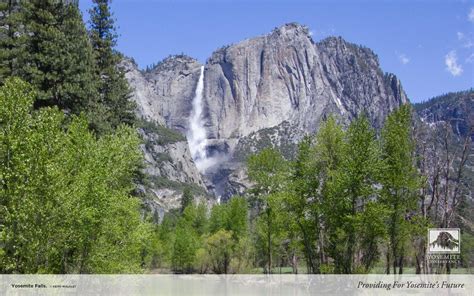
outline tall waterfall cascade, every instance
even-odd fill
[[[187,137],[191,155],[199,171],[204,172],[213,164],[212,158],[208,157],[206,149],[207,145],[207,133],[204,125],[203,114],[203,100],[204,78],[204,66],[201,65],[200,74],[192,104],[192,110],[189,122],[189,126],[187,134]]]

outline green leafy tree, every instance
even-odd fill
[[[178,216],[171,212],[169,212],[164,215],[162,222],[158,226],[158,239],[161,244],[162,248],[162,253],[160,259],[159,257],[159,262],[158,267],[171,267],[175,237],[175,230],[178,220]]]
[[[389,228],[390,249],[387,258],[387,265],[386,272],[390,274],[390,263],[393,267],[393,272],[397,273],[397,267],[399,267],[399,273],[403,273],[403,262],[405,254],[407,241],[410,235],[410,222],[407,218],[410,213],[416,208],[417,202],[416,190],[420,187],[420,179],[415,166],[414,152],[415,145],[412,137],[411,122],[411,108],[408,104],[402,106],[391,114],[388,117],[382,131],[382,144],[383,150],[384,172],[382,176],[382,199],[385,205],[390,209]]]
[[[212,234],[222,229],[232,232],[234,240],[237,241],[242,237],[246,236],[248,231],[248,204],[245,198],[241,197],[233,197],[226,203],[222,204],[214,205],[211,210],[210,223],[210,233]]]
[[[227,221],[225,229],[232,232],[233,239],[237,242],[242,238],[246,237],[248,233],[248,204],[245,198],[241,197],[232,197],[228,203],[226,204],[227,208]]]
[[[221,229],[215,233],[210,236],[206,241],[206,247],[210,260],[210,264],[214,273],[219,274],[225,274],[229,273],[231,260],[234,252],[235,242],[232,238],[232,232]]]
[[[182,215],[182,217],[192,228],[198,236],[204,235],[207,231],[208,227],[207,208],[203,202],[198,204],[191,204],[187,206]]]
[[[130,99],[131,91],[129,87],[123,71],[119,66],[121,55],[113,49],[117,42],[117,36],[114,17],[110,10],[110,0],[93,0],[94,7],[89,10],[90,16],[90,37],[95,55],[97,76],[99,80],[99,99],[96,106],[93,121],[94,128],[100,131],[106,132],[122,123],[132,124],[135,120],[134,115],[134,104]]]
[[[185,219],[179,219],[175,232],[175,236],[172,259],[173,268],[176,272],[183,273],[192,273],[196,258],[196,253],[199,248],[197,236],[192,227]]]
[[[211,260],[212,264],[209,263],[213,270],[218,270],[219,273],[238,272],[244,270],[249,270],[253,257],[253,249],[250,245],[248,222],[248,204],[245,198],[236,196],[231,198],[227,203],[214,205],[211,210],[211,215],[209,221],[209,230],[210,237],[207,238],[205,242],[206,249],[208,253],[208,257],[203,257]],[[226,244],[225,249],[230,246],[231,250],[224,251],[218,250],[220,255],[214,256],[213,252],[219,247],[210,242],[220,241],[220,238],[224,240]],[[230,233],[232,241],[228,243],[227,236]],[[224,258],[222,257],[223,251],[225,255]]]
[[[240,236],[238,241],[234,243],[233,254],[230,264],[230,269],[232,273],[250,273],[254,265],[255,259],[255,247],[250,236],[246,235],[247,236]]]
[[[375,187],[381,170],[380,151],[374,132],[365,116],[361,116],[351,123],[345,137],[342,156],[339,166],[333,171],[329,173],[333,175],[328,182],[326,188],[327,198],[325,207],[328,224],[330,240],[329,251],[334,260],[336,272],[345,273],[352,273],[359,270],[356,264],[356,251],[358,247],[357,230],[357,221],[370,213],[367,204],[371,199],[376,198],[377,191]],[[368,225],[364,227],[372,227]]]
[[[148,259],[140,255],[148,252],[146,243],[150,238],[151,226],[140,219],[139,200],[129,195],[134,188],[133,179],[134,170],[141,160],[141,154],[138,148],[139,139],[133,128],[119,127],[115,133],[98,139],[88,130],[87,121],[82,117],[74,117],[70,124],[66,125],[64,114],[55,108],[43,108],[38,111],[33,111],[33,102],[36,95],[28,85],[16,79],[8,79],[0,90],[0,266],[1,273],[101,273],[140,272]]]
[[[286,207],[283,212],[288,214],[287,223],[294,222],[302,242],[306,263],[307,269],[309,273],[319,273],[320,256],[316,253],[316,245],[321,224],[320,217],[320,202],[318,199],[319,178],[318,180],[317,168],[315,164],[312,140],[310,137],[305,137],[299,144],[295,161],[292,164],[292,173],[290,179],[289,190],[283,200]]]
[[[278,246],[278,239],[280,230],[279,226],[276,222],[276,216],[278,213],[271,206],[275,204],[274,200],[280,198],[279,192],[286,188],[289,170],[287,161],[283,159],[280,153],[273,149],[263,149],[260,153],[250,156],[247,163],[249,179],[255,183],[252,192],[256,199],[259,216],[257,223],[257,232],[259,239],[260,248],[265,259],[264,264],[267,273],[271,273],[273,265],[272,256]]]
[[[211,208],[209,222],[209,232],[212,234],[218,231],[219,230],[228,228],[227,227],[227,223],[228,221],[226,204],[216,204]]]
[[[356,267],[356,271],[366,273],[370,271],[378,261],[380,258],[381,254],[379,246],[386,240],[387,236],[386,218],[388,217],[389,212],[386,206],[374,200],[372,201],[368,201],[364,206],[364,210],[356,214],[354,218],[354,227],[357,237],[358,242],[357,247],[361,253],[360,260],[360,265]]]

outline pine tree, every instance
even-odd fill
[[[194,198],[191,191],[189,187],[185,187],[185,188],[183,191],[183,192],[181,200],[181,212],[185,212],[184,211],[188,206],[193,204]]]
[[[90,15],[90,38],[94,49],[97,68],[97,75],[99,79],[99,98],[97,111],[93,120],[94,128],[100,131],[106,131],[117,126],[121,123],[132,124],[134,121],[134,105],[130,98],[130,90],[123,71],[118,67],[122,56],[114,50],[117,42],[117,35],[115,26],[113,16],[110,10],[110,0],[94,0],[95,6],[89,11]]]
[[[20,6],[17,0],[8,0],[0,3],[0,84],[7,78],[11,76],[17,76],[20,70],[19,63],[24,52],[24,48],[23,44],[26,36],[21,27],[22,14],[20,12]]]
[[[55,105],[76,114],[87,110],[90,106],[90,101],[96,97],[96,86],[94,74],[94,66],[93,51],[79,9],[76,4],[69,4],[64,1],[45,0],[21,1],[25,29],[26,31],[25,49],[27,53],[21,63],[22,70],[20,76],[38,89],[38,99],[35,103],[36,107],[48,105]]]

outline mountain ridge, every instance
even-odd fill
[[[341,37],[328,37],[316,42],[312,38],[308,28],[296,23],[289,23],[274,29],[270,33],[221,47],[213,52],[203,65],[197,59],[184,55],[174,55],[168,57],[147,71],[139,70],[137,66],[126,59],[123,64],[127,78],[134,90],[133,97],[138,106],[137,113],[139,117],[187,135],[193,100],[201,69],[204,65],[203,114],[202,118],[207,135],[207,153],[209,157],[217,157],[216,166],[201,173],[207,192],[226,198],[244,192],[248,186],[244,164],[246,155],[267,147],[282,149],[290,156],[297,143],[304,135],[316,133],[320,122],[330,114],[335,115],[338,121],[347,124],[362,113],[366,114],[374,127],[379,129],[390,112],[403,104],[410,103],[399,79],[394,74],[385,72],[380,67],[378,56],[369,48],[346,41]],[[195,175],[197,169],[187,150],[181,161],[186,158],[187,176]]]

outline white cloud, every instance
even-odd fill
[[[467,63],[474,63],[474,53],[472,53],[466,60]]]
[[[471,7],[470,11],[468,15],[468,19],[469,21],[474,23],[474,7]]]
[[[446,70],[452,74],[450,75],[457,76],[461,75],[463,71],[462,66],[457,63],[457,55],[455,50],[453,50],[446,54],[445,59]]]
[[[470,48],[474,46],[474,43],[472,39],[471,34],[467,34],[467,35],[462,32],[458,32],[456,33],[458,41],[462,42],[463,43],[463,47],[468,48]]]
[[[410,62],[410,58],[408,58],[405,54],[401,53],[403,54],[399,54],[398,57],[399,61],[404,65],[408,64]]]

